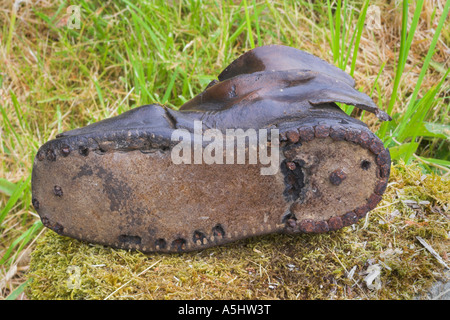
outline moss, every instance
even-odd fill
[[[135,251],[118,250],[98,245],[94,245],[60,236],[49,230],[39,240],[33,253],[28,277],[33,279],[26,292],[31,299],[276,299],[409,299],[424,292],[435,281],[445,277],[443,266],[417,241],[416,236],[423,237],[445,260],[449,247],[449,218],[446,209],[449,205],[449,181],[439,176],[422,174],[418,166],[400,164],[393,166],[390,182],[381,204],[364,219],[357,224],[331,233],[315,235],[271,235],[244,240],[228,245],[191,253],[179,254],[145,254]],[[377,264],[381,267],[381,288],[369,289],[365,280],[369,266]],[[410,202],[404,200],[414,200],[417,204]]]

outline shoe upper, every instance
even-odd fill
[[[336,102],[347,104],[373,113],[382,121],[392,120],[389,116],[377,107],[370,97],[354,88],[355,84],[354,79],[340,69],[315,56],[294,48],[277,45],[257,47],[247,52],[234,61],[220,73],[217,80],[212,81],[205,90],[176,110],[155,104],[135,108],[120,115],[84,127],[59,134],[56,138],[80,135],[88,135],[106,131],[143,130],[168,138],[174,129],[183,128],[192,132],[194,120],[201,121],[205,129],[212,128],[223,130],[230,128],[256,129],[283,126],[286,122],[301,122],[311,118],[320,117],[331,119],[342,119],[363,125],[363,123],[346,115],[336,104]]]

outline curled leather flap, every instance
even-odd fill
[[[279,115],[285,117],[290,113],[296,114],[300,111],[305,111],[313,107],[320,108],[320,105],[336,102],[352,105],[359,108],[376,114],[378,118],[384,121],[390,120],[389,116],[378,108],[369,96],[357,90],[344,79],[335,77],[327,73],[308,70],[291,69],[279,71],[260,71],[249,74],[243,73],[217,83],[211,86],[181,107],[179,111],[203,112],[212,114],[230,109],[236,110],[244,108],[252,109],[247,115],[252,118],[263,117],[267,110],[260,110],[254,109],[256,105],[261,106],[260,100],[273,101],[271,109],[279,109]],[[270,110],[271,117],[278,113]],[[283,102],[283,108],[276,102]],[[287,103],[290,107],[286,108]]]
[[[295,48],[279,45],[269,45],[256,48],[245,53],[235,60],[227,67],[226,67],[218,77],[219,81],[223,81],[242,74],[249,74],[262,71],[279,71],[297,69],[301,69],[315,71],[323,73],[345,82],[352,87],[355,85],[354,79],[342,70],[311,54]]]

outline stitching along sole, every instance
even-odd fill
[[[35,160],[32,179],[33,203],[45,226],[60,234],[78,239],[125,249],[135,249],[145,252],[177,252],[197,250],[253,236],[274,233],[321,233],[336,230],[355,223],[378,204],[387,185],[390,169],[389,152],[375,135],[364,127],[339,121],[322,121],[316,118],[315,125],[306,125],[280,130],[280,169],[275,175],[260,175],[261,164],[173,164],[170,156],[171,148],[147,149],[131,148],[122,144],[122,150],[102,150],[100,140],[68,137],[50,141],[39,150]],[[123,134],[131,144],[141,141],[152,141],[158,138],[146,132],[132,131]],[[103,138],[104,144],[121,139],[115,134]]]

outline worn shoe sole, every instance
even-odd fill
[[[308,123],[288,124],[280,130],[280,170],[274,175],[261,175],[261,164],[174,164],[171,159],[171,147],[149,149],[139,147],[159,138],[152,133],[141,130],[99,133],[98,139],[69,136],[49,141],[40,148],[35,159],[32,180],[33,204],[45,226],[60,234],[78,239],[125,249],[135,249],[145,252],[176,252],[197,250],[253,236],[274,233],[320,233],[336,230],[355,223],[378,204],[387,185],[390,169],[389,152],[375,135],[363,125],[343,121],[316,118]],[[104,151],[100,146],[117,140],[128,141],[134,146]]]

